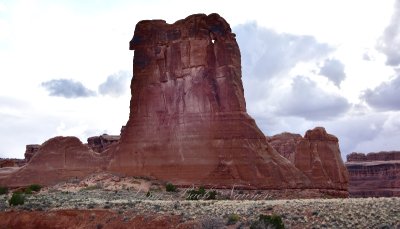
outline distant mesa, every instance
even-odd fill
[[[388,152],[375,152],[366,154],[353,152],[347,156],[347,161],[345,164],[349,173],[349,188],[350,196],[355,197],[390,197],[395,196],[400,197],[400,151],[390,151]]]
[[[267,141],[264,135],[247,112],[241,76],[241,59],[239,47],[228,23],[217,14],[194,14],[171,25],[162,20],[145,20],[137,23],[129,49],[134,50],[133,71],[129,119],[120,136],[103,135],[89,138],[87,146],[74,137],[56,137],[45,142],[33,154],[27,151],[28,164],[10,174],[0,173],[0,185],[20,185],[34,182],[48,184],[105,170],[124,175],[153,177],[157,179],[169,181],[177,185],[199,185],[220,188],[263,189],[308,189],[335,196],[347,196],[347,175],[339,153],[338,139],[320,128],[308,131],[304,137],[288,135],[280,139],[273,137]],[[282,157],[276,150],[282,151]]]

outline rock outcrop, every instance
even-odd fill
[[[350,196],[355,197],[383,197],[400,196],[400,151],[392,151],[390,152],[383,152],[363,154],[364,153],[353,153],[347,156],[347,161],[345,164],[349,173],[349,188]]]
[[[354,152],[348,155],[347,156],[347,162],[363,162],[382,161],[400,161],[400,151],[384,151],[382,152],[372,152],[367,154]]]
[[[0,158],[0,168],[11,167],[19,167],[25,164],[25,160],[23,159],[16,159],[4,158]]]
[[[324,129],[319,128],[306,132],[306,137],[287,135],[285,142],[280,149],[288,159],[280,155],[268,142],[252,118],[247,114],[241,75],[241,63],[239,47],[228,23],[217,14],[196,14],[171,24],[161,20],[139,21],[129,47],[134,53],[129,121],[121,130],[121,137],[118,142],[103,144],[100,137],[89,139],[89,145],[84,145],[75,137],[57,137],[49,140],[40,146],[27,165],[17,169],[0,170],[0,185],[16,186],[34,183],[48,184],[105,170],[122,175],[151,177],[183,186],[199,185],[217,188],[288,190],[294,192],[298,190],[311,190],[320,193],[324,190],[336,196],[346,196],[347,177],[340,156],[337,138],[326,133]]]
[[[0,185],[13,186],[22,186],[34,183],[43,184],[53,184],[60,181],[64,181],[73,178],[85,176],[93,172],[105,169],[106,162],[106,158],[99,155],[86,146],[76,137],[55,137],[43,143],[39,149],[31,159],[28,164],[9,174],[0,174]]]
[[[161,20],[151,20],[141,21],[137,24],[133,38],[130,43],[130,49],[134,51],[133,79],[131,85],[132,95],[129,120],[121,136],[120,144],[114,150],[110,169],[132,175],[151,176],[184,185],[197,184],[224,187],[236,185],[252,188],[284,188],[303,187],[310,184],[308,179],[286,159],[282,157],[267,143],[263,134],[246,111],[241,75],[240,51],[235,38],[228,23],[217,14],[197,14],[171,24]]]
[[[90,137],[87,139],[88,145],[91,149],[99,153],[103,152],[104,151],[110,147],[110,146],[118,143],[120,138],[120,135],[115,135],[101,134],[103,135]]]
[[[41,145],[37,144],[28,144],[30,145],[26,145],[26,149],[25,154],[24,153],[26,163],[28,163],[33,156],[39,149]]]
[[[315,187],[320,188],[324,188],[337,190],[346,194],[348,183],[348,174],[341,157],[338,140],[335,136],[328,134],[324,128],[320,127],[317,127],[312,130],[307,131],[304,138],[297,134],[284,133],[270,137],[267,137],[267,141],[283,156],[287,158],[301,171],[309,178]]]

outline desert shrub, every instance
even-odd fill
[[[32,191],[39,192],[40,191],[42,187],[40,185],[36,184],[33,184],[29,186],[29,189]]]
[[[6,187],[0,187],[0,195],[3,195],[8,193],[8,188]]]
[[[32,194],[32,190],[29,186],[28,188],[25,188],[24,191],[25,194]]]
[[[230,214],[228,218],[227,226],[228,225],[233,225],[237,223],[240,219],[240,216],[237,214]]]
[[[216,199],[217,192],[215,191],[206,191],[204,187],[201,187],[197,190],[189,190],[187,193],[187,200],[197,200],[202,199],[209,200]]]
[[[169,192],[173,192],[177,191],[177,187],[171,183],[167,183],[166,186],[166,191]]]
[[[283,229],[285,228],[282,220],[280,216],[276,215],[271,215],[273,216],[267,215],[260,215],[258,221],[253,222],[250,227],[250,229],[263,229],[268,228]]]
[[[16,193],[13,193],[12,197],[10,198],[9,203],[10,206],[23,205],[25,201],[25,197],[22,193],[18,192],[14,192]]]

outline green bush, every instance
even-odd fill
[[[177,191],[177,187],[171,183],[167,183],[166,186],[166,191],[169,192],[173,192]]]
[[[233,225],[237,223],[240,219],[240,216],[236,214],[230,214],[228,218],[227,226],[228,225]]]
[[[24,192],[26,194],[32,194],[32,189],[29,187],[25,189]]]
[[[23,205],[25,201],[25,197],[22,193],[18,192],[14,192],[16,193],[13,193],[12,197],[10,198],[9,203],[10,206]]]
[[[40,191],[42,187],[40,185],[36,184],[33,184],[29,186],[29,189],[32,191],[39,192]]]
[[[186,199],[189,200],[197,200],[202,199],[209,200],[216,199],[217,192],[215,191],[209,191],[207,192],[204,187],[201,187],[197,190],[190,190],[186,193],[188,194]]]
[[[6,187],[0,187],[0,195],[3,195],[8,193],[8,188]]]
[[[285,228],[282,220],[280,216],[276,215],[271,215],[273,216],[267,215],[260,215],[258,221],[254,222],[251,224],[250,229],[255,229],[268,228],[283,229]]]

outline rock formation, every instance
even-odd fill
[[[270,137],[267,137],[267,141],[283,156],[287,158],[301,171],[309,178],[315,187],[332,189],[340,191],[346,191],[348,183],[348,174],[345,166],[342,160],[337,137],[327,133],[325,129],[321,127],[317,127],[312,130],[308,130],[305,135],[304,138],[297,134],[284,133]]]
[[[345,164],[349,173],[349,192],[351,197],[381,197],[400,196],[400,151],[393,151],[389,152],[383,152],[363,154],[364,153],[353,153],[347,156],[347,161]]]
[[[271,144],[275,150],[281,154],[283,156],[293,163],[294,163],[294,159],[296,151],[296,148],[297,144],[304,138],[299,134],[295,134],[287,132],[283,132],[285,133],[278,134],[271,137],[266,137],[269,144]]]
[[[302,187],[308,184],[308,179],[297,170],[289,161],[282,157],[266,142],[263,134],[256,125],[253,119],[247,114],[241,78],[240,52],[235,37],[226,21],[217,14],[197,14],[171,24],[161,20],[151,20],[141,21],[137,24],[133,38],[130,43],[130,49],[134,51],[133,79],[131,83],[132,95],[129,120],[122,134],[120,144],[115,149],[110,169],[128,174],[149,176],[172,181],[179,184],[194,184],[226,186],[239,185],[251,188],[279,188]]]
[[[110,147],[111,145],[119,143],[120,135],[112,135],[102,134],[104,135],[90,137],[87,139],[88,145],[91,149],[99,153],[103,152],[104,151]]]
[[[28,163],[35,153],[39,150],[40,146],[39,144],[29,144],[31,145],[26,145],[26,149],[25,154],[24,153],[26,163]]]
[[[129,120],[121,131],[121,137],[118,142],[104,146],[101,141],[103,137],[88,139],[89,145],[102,154],[95,152],[73,137],[56,137],[45,142],[32,157],[27,165],[17,170],[0,171],[0,184],[24,185],[32,183],[48,184],[71,178],[84,176],[99,170],[106,170],[124,175],[153,177],[183,186],[192,185],[211,186],[217,188],[266,189],[280,190],[284,189],[331,190],[341,196],[345,196],[347,178],[342,166],[337,138],[327,134],[324,129],[318,128],[308,132],[304,139],[298,136],[290,142],[281,148],[289,160],[279,154],[267,141],[253,119],[247,114],[241,77],[241,63],[239,47],[228,23],[217,14],[196,14],[171,24],[161,20],[152,20],[140,21],[136,26],[133,38],[130,43],[130,49],[134,50],[133,71]],[[290,145],[296,143],[295,149]]]
[[[0,174],[0,185],[15,186],[22,186],[34,183],[43,184],[53,184],[57,182],[77,177],[81,177],[100,170],[104,170],[106,159],[105,157],[101,157],[96,153],[81,143],[79,139],[75,137],[55,137],[42,144],[37,153],[33,156],[28,164],[10,174]]]
[[[369,153],[367,154],[354,152],[348,155],[347,156],[347,162],[362,162],[381,161],[393,161],[397,160],[400,161],[400,151],[387,151],[389,152],[383,151],[385,152],[375,152]]]
[[[0,158],[0,168],[11,167],[19,167],[25,164],[25,160],[23,159],[16,159],[4,158]]]

